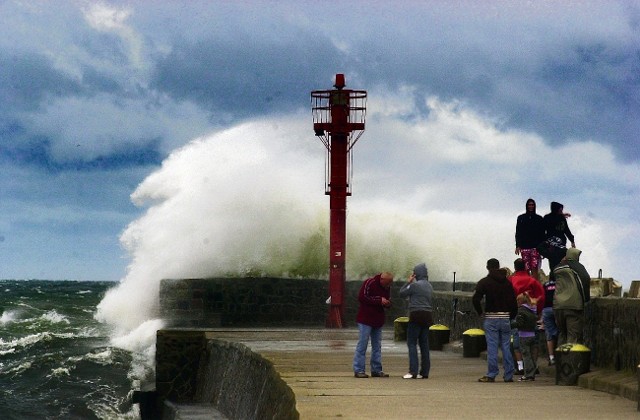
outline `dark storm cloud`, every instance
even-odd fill
[[[14,142],[8,141],[0,145],[0,162],[29,166],[50,173],[55,173],[67,171],[108,171],[125,169],[140,166],[150,166],[159,165],[164,156],[158,151],[159,139],[139,140],[129,147],[117,150],[107,155],[96,157],[90,160],[72,159],[61,161],[54,158],[51,153],[51,141],[43,137],[34,137],[25,142]],[[13,132],[20,132],[21,130],[13,128]],[[3,136],[6,141],[10,136]]]
[[[363,55],[361,62],[373,64],[358,71],[365,84],[382,83],[394,90],[403,84],[414,85],[419,96],[434,95],[446,100],[456,99],[501,121],[502,126],[540,133],[550,144],[559,145],[580,138],[591,139],[612,145],[621,160],[632,161],[640,159],[640,150],[637,146],[637,136],[640,130],[640,44],[619,45],[615,39],[608,40],[563,42],[552,47],[539,40],[526,52],[519,53],[511,44],[503,51],[494,51],[495,45],[479,43],[470,47],[462,45],[454,52],[438,47],[426,36],[422,54],[416,54],[412,48],[395,50],[380,44],[356,46],[352,49]]]
[[[77,94],[82,90],[79,84],[63,73],[54,69],[50,60],[41,54],[25,52],[19,54],[15,53],[6,54],[0,51],[0,99],[4,105],[0,114],[6,115],[19,110],[33,110],[38,108],[47,97],[57,97]]]
[[[212,111],[227,113],[242,117],[286,112],[309,104],[309,91],[317,87],[330,87],[331,70],[327,70],[327,62],[332,63],[329,67],[338,69],[344,60],[341,53],[331,48],[330,42],[315,42],[304,35],[307,39],[294,38],[296,42],[283,42],[279,44],[271,44],[250,39],[244,39],[233,45],[217,43],[212,40],[202,40],[194,43],[184,42],[173,45],[172,52],[157,62],[151,84],[153,88],[166,93],[179,100],[191,100]],[[315,48],[306,48],[306,44],[319,46]]]

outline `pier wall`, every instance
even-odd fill
[[[273,278],[248,278],[242,279],[212,278],[199,279],[162,280],[160,296],[161,316],[173,327],[194,328],[225,327],[324,327],[327,314],[328,281]],[[585,345],[591,349],[593,365],[598,367],[635,372],[640,360],[640,299],[612,297],[595,297],[586,309]],[[466,329],[482,327],[482,322],[473,309],[471,299],[474,283],[458,282],[454,293],[451,282],[432,282],[434,289],[433,310],[435,322],[448,326],[451,330],[451,341],[460,339]],[[354,327],[358,303],[357,297],[362,281],[347,281],[345,288],[345,327]],[[392,327],[394,320],[407,314],[406,302],[398,296],[398,291],[404,283],[396,281],[392,283],[391,298],[393,305],[387,312],[387,325]]]
[[[161,417],[165,419],[198,418],[285,419],[295,420],[299,418],[294,393],[274,368],[272,363],[242,344],[218,340],[208,336],[207,331],[166,329],[158,331],[156,345],[156,387],[154,396],[160,407],[150,410],[151,414],[142,418],[156,418]]]

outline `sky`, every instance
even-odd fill
[[[640,1],[302,1],[0,1],[0,279],[114,280],[121,283],[102,306],[106,318],[115,316],[125,295],[144,300],[154,295],[160,278],[247,274],[321,277],[328,225],[328,199],[324,194],[325,148],[313,134],[310,91],[332,89],[334,74],[345,73],[347,88],[367,90],[366,130],[354,148],[352,191],[348,201],[347,277],[356,279],[388,268],[403,277],[416,263],[426,260],[432,280],[450,280],[455,270],[460,281],[477,281],[484,273],[485,260],[497,256],[505,267],[513,265],[515,221],[530,196],[537,201],[539,215],[548,213],[551,200],[563,203],[584,264],[593,276],[613,277],[628,289],[631,280],[639,279],[640,223]],[[154,303],[147,302],[149,309],[127,328],[150,317]]]

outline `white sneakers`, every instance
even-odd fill
[[[420,379],[424,378],[420,374],[414,375],[410,373],[408,373],[403,376],[404,379]]]

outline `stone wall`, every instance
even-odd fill
[[[161,282],[160,301],[162,316],[172,325],[178,327],[252,327],[258,326],[285,327],[324,326],[329,306],[325,302],[328,295],[328,282],[324,280],[309,280],[270,278],[251,278],[247,279],[212,279],[166,280]],[[586,345],[591,348],[594,366],[634,371],[640,360],[640,299],[605,297],[593,299],[587,311]],[[471,302],[473,283],[457,283],[455,292],[451,291],[451,282],[431,282],[434,286],[434,322],[448,326],[451,330],[451,340],[461,339],[463,332],[470,328],[482,328],[482,322],[473,309]],[[357,308],[357,297],[362,281],[347,281],[345,288],[345,327],[354,327]],[[395,281],[392,285],[391,296],[393,306],[387,313],[387,325],[392,325],[395,319],[407,314],[405,302],[397,294],[404,282]]]
[[[275,370],[272,363],[242,344],[213,339],[205,331],[191,330],[169,330],[158,330],[156,348],[156,392],[155,399],[159,405],[164,404],[167,408],[158,407],[145,411],[153,413],[149,418],[156,418],[164,415],[164,418],[181,418],[180,412],[182,406],[191,411],[202,408],[209,414],[214,408],[227,418],[258,419],[298,419],[299,415],[295,407],[295,395]]]
[[[629,370],[633,372],[640,361],[640,299],[603,297],[592,299],[592,303],[588,305],[586,312],[586,332],[585,343],[592,351],[592,361],[597,367],[619,370]]]
[[[328,310],[326,302],[328,295],[328,280],[308,280],[273,278],[249,278],[243,279],[211,278],[202,279],[162,280],[160,294],[161,316],[176,327],[242,327],[271,326],[324,326]],[[452,298],[460,296],[457,310],[464,312],[456,317],[456,323],[466,324],[464,318],[468,318],[472,308],[466,302],[470,292],[476,285],[472,283],[456,283],[457,292],[443,295],[442,299],[437,298],[434,303],[437,307],[436,315],[443,314],[435,320],[451,327],[453,320]],[[345,326],[354,328],[358,304],[358,294],[362,281],[347,281],[345,287]],[[398,291],[404,282],[397,282],[392,283],[391,296],[394,305],[387,313],[387,321],[391,323],[398,317],[406,315],[407,311],[404,302],[398,295]],[[452,283],[442,282],[432,282],[435,290],[450,290]]]
[[[161,281],[160,300],[161,315],[175,326],[188,327],[204,327],[221,326],[230,327],[283,325],[300,326],[313,326],[323,324],[326,309],[327,289],[327,282],[320,280],[297,280],[276,278],[218,279],[204,279],[165,280]]]

